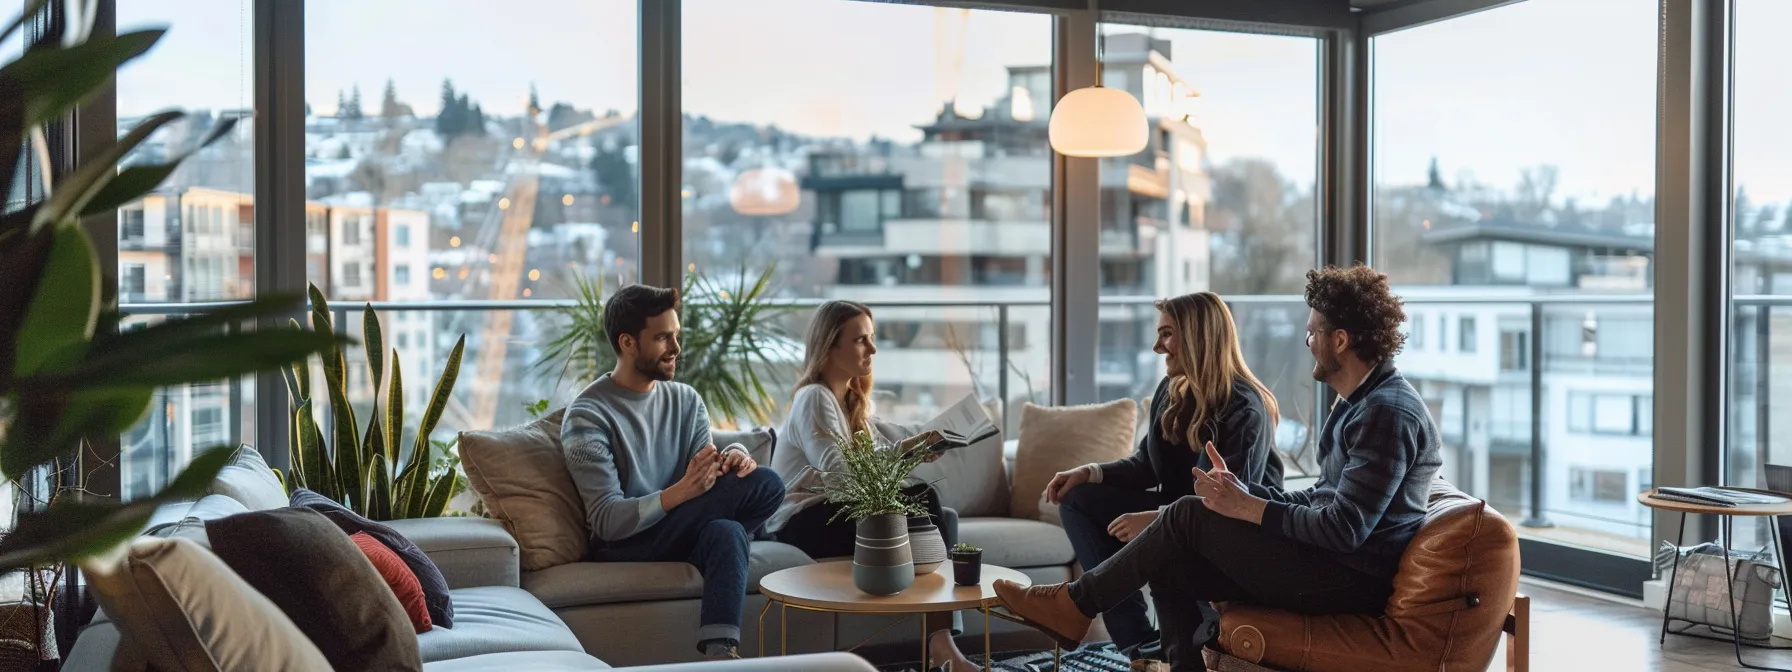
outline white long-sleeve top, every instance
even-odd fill
[[[822,484],[821,473],[843,473],[846,467],[838,446],[850,436],[845,415],[832,391],[823,384],[810,384],[798,389],[793,397],[786,420],[777,435],[771,467],[786,479],[786,496],[779,508],[768,521],[766,529],[773,532],[779,531],[794,514],[824,501],[825,496],[813,491]],[[919,428],[881,421],[873,417],[870,422],[873,432],[881,441],[893,443],[914,434]]]

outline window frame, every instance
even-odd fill
[[[1701,472],[1718,469],[1723,399],[1708,408],[1700,390],[1726,389],[1728,284],[1718,271],[1728,264],[1728,227],[1694,226],[1694,222],[1728,221],[1723,196],[1728,177],[1724,143],[1705,140],[1728,137],[1726,115],[1706,113],[1727,99],[1725,32],[1730,10],[1725,0],[1664,0],[1662,111],[1656,139],[1664,158],[1657,167],[1656,345],[1658,414],[1650,424],[1674,439],[1657,442],[1654,480],[1664,483],[1701,481]],[[1289,8],[1260,3],[1161,3],[1144,0],[1114,0],[1100,18],[1113,22],[1142,17],[1157,21],[1320,36],[1321,106],[1316,145],[1322,156],[1315,206],[1320,210],[1320,264],[1344,264],[1371,257],[1370,84],[1373,54],[1369,38],[1506,4],[1510,0],[1434,0],[1355,10],[1342,3],[1309,3]],[[302,293],[305,288],[305,227],[281,224],[303,218],[303,126],[303,2],[254,0],[256,187],[255,236],[257,292]],[[677,96],[680,0],[638,0],[641,134],[640,220],[664,225],[641,227],[641,281],[667,286],[682,270],[676,162],[680,120]],[[1095,259],[1078,257],[1075,250],[1095,250],[1095,234],[1071,224],[1096,218],[1097,194],[1091,162],[1053,155],[1053,232],[1052,297],[1052,404],[1088,403],[1095,396]],[[1095,15],[1075,0],[989,0],[977,6],[1052,13],[1057,46],[1050,80],[1058,94],[1094,81]],[[115,94],[101,93],[63,128],[74,157],[97,153],[116,136]],[[259,404],[255,423],[258,445],[265,445],[271,464],[283,465],[287,418],[277,404]],[[118,283],[117,217],[94,217],[86,222],[99,253],[105,283]],[[118,492],[118,445],[97,444],[91,489],[97,493]],[[258,376],[257,399],[280,399],[285,389],[276,376]],[[97,34],[112,34],[115,0],[99,0]],[[189,231],[194,219],[172,207],[167,216]],[[1439,328],[1436,350],[1449,351],[1451,339]],[[1688,448],[1708,445],[1713,453],[1688,459]],[[285,316],[263,320],[263,328],[281,327]],[[1527,573],[1536,554],[1526,547]]]

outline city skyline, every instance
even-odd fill
[[[1466,174],[1497,189],[1514,186],[1523,170],[1548,163],[1560,169],[1559,195],[1597,202],[1614,197],[1653,193],[1655,4],[1636,0],[1531,1],[1391,34],[1375,40],[1377,181],[1391,185],[1423,183],[1434,156],[1451,183]],[[961,101],[988,104],[1007,92],[1003,66],[1049,64],[1049,18],[1012,12],[921,11],[914,7],[833,0],[767,0],[752,3],[692,1],[685,11],[685,112],[725,121],[778,126],[804,135],[912,140],[948,91]],[[468,2],[453,11],[423,11],[423,2],[344,3],[313,0],[308,6],[307,98],[318,113],[334,109],[337,92],[359,85],[365,106],[376,106],[388,76],[420,116],[434,113],[443,77],[497,115],[515,115],[534,82],[546,105],[559,100],[590,110],[632,112],[636,105],[634,3],[537,0],[528,6],[555,20],[525,23],[539,35],[502,38],[505,49],[466,49],[474,40],[492,41],[490,26],[519,24],[516,6]],[[1244,41],[1222,32],[1159,31],[1173,42],[1177,70],[1202,93],[1196,113],[1217,161],[1246,156],[1266,158],[1297,180],[1312,174],[1317,138],[1264,132],[1317,114],[1317,49],[1310,37]],[[248,3],[241,0],[161,1],[122,5],[120,27],[167,21],[177,27],[159,50],[131,67],[133,85],[120,87],[121,114],[141,114],[166,106],[170,82],[180,81],[181,101],[192,108],[248,107],[254,92],[247,75]],[[1738,86],[1737,129],[1761,146],[1792,146],[1792,129],[1768,125],[1762,116],[1792,100],[1792,87]],[[1737,181],[1759,200],[1792,199],[1792,157],[1769,151],[1737,151]],[[969,17],[944,34],[963,38],[963,65],[956,72],[933,61],[936,23]],[[1752,26],[1792,17],[1792,8],[1758,3],[1742,8]],[[1746,56],[1775,46],[1764,38],[1739,44],[1739,63],[1768,64],[1772,58]],[[1264,79],[1264,73],[1302,73],[1298,86]],[[393,28],[433,37],[429,42],[390,39]],[[760,39],[743,42],[734,32],[751,24]],[[587,48],[589,57],[563,57],[569,43]],[[806,98],[790,88],[820,92],[838,100]],[[873,35],[830,27],[876,25]],[[183,39],[183,29],[212,36],[207,40]],[[1106,26],[1107,32],[1150,30],[1133,26]],[[1738,81],[1746,84],[1754,71],[1739,66]],[[1035,23],[1038,31],[993,29]],[[1521,34],[1528,48],[1510,48]]]

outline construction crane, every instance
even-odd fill
[[[557,142],[574,137],[583,137],[628,122],[626,115],[614,114],[550,132],[544,124],[536,124],[537,137],[527,143],[519,140],[513,147],[516,151],[504,171],[512,176],[500,206],[500,219],[495,238],[486,247],[495,257],[487,285],[489,300],[512,300],[518,297],[527,259],[528,240],[541,183],[540,170],[542,155]],[[514,324],[515,310],[489,310],[487,314],[476,358],[472,405],[468,410],[472,427],[489,428],[493,426],[502,389],[508,341]],[[537,111],[532,110],[531,121]]]

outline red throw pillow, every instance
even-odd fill
[[[421,585],[413,572],[395,552],[365,532],[356,532],[349,537],[373,565],[397,598],[417,634],[431,630],[432,624]]]

